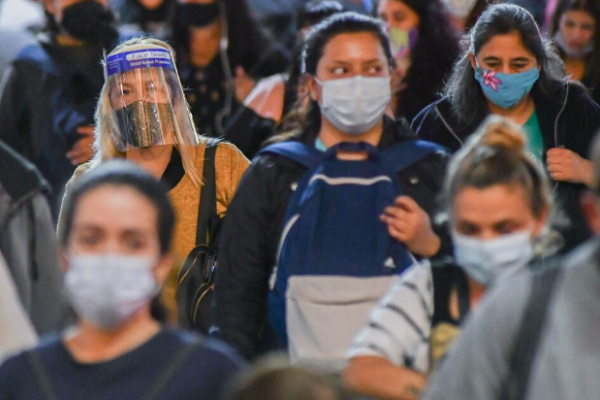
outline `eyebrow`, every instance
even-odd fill
[[[498,57],[492,56],[488,56],[483,59],[483,61],[487,62],[494,61],[503,61]],[[527,62],[531,61],[531,59],[526,57],[518,57],[510,60],[510,62],[520,61],[523,62]]]
[[[382,62],[382,60],[378,58],[374,58],[374,59],[367,60],[362,62],[362,64],[371,64],[378,63]],[[352,63],[352,62],[341,60],[336,60],[332,61],[332,64],[347,65],[353,64]]]

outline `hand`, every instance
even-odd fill
[[[547,165],[551,178],[557,181],[563,181],[577,183],[583,183],[589,186],[592,184],[593,176],[593,166],[591,162],[583,158],[571,150],[563,148],[552,148],[547,153]]]
[[[256,81],[249,77],[241,66],[237,66],[235,73],[234,83],[235,89],[235,95],[238,102],[242,103],[253,89],[256,83]]]
[[[417,255],[424,257],[430,257],[434,255],[439,251],[441,244],[440,239],[432,230],[429,216],[414,200],[407,196],[401,196],[396,199],[394,205],[385,208],[384,213],[381,217],[382,221],[387,224],[390,235],[403,243],[407,246],[408,250]]]
[[[71,164],[76,166],[84,163],[90,160],[93,154],[93,150],[92,145],[94,139],[93,135],[94,127],[92,126],[82,126],[77,128],[77,132],[79,133],[80,137],[66,155]]]

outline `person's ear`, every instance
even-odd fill
[[[175,256],[170,252],[169,252],[162,255],[157,266],[153,270],[154,277],[158,285],[162,286],[166,280],[174,264]]]
[[[581,208],[583,213],[586,218],[589,227],[592,232],[596,235],[600,235],[600,219],[599,200],[596,194],[595,194],[590,191],[586,191],[581,197]]]
[[[321,91],[321,85],[319,85],[314,76],[310,74],[306,74],[305,77],[305,81],[307,89],[308,87],[308,92],[310,99],[318,102],[320,101]]]
[[[534,238],[539,236],[547,225],[548,219],[550,213],[550,209],[547,205],[542,212],[536,219],[532,235]]]
[[[473,69],[476,69],[477,65],[475,55],[472,53],[470,51],[467,55],[467,56],[469,59],[471,65]]]

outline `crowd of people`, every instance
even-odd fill
[[[0,30],[0,41],[16,38],[10,47],[0,47],[0,324],[0,398],[8,400],[67,399],[347,400],[478,399],[594,399],[600,358],[595,347],[600,230],[600,0],[44,0],[35,5],[44,12],[44,25]]]

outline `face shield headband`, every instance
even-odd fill
[[[127,51],[108,56],[106,60],[106,76],[112,113],[109,120],[110,134],[118,150],[123,152],[133,148],[145,148],[157,145],[167,145],[178,144],[197,145],[198,141],[171,53],[165,48],[146,45],[142,47],[131,48]]]

